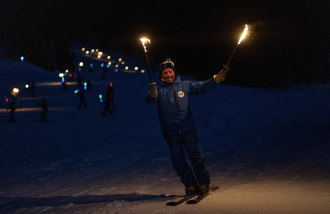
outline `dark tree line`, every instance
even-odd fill
[[[65,0],[52,1],[30,0],[32,1],[13,0],[1,2],[0,26],[2,34],[0,34],[0,46],[26,55],[28,61],[42,66],[46,69],[66,69],[71,63],[74,57],[68,48],[72,42],[78,42],[100,48],[105,48],[133,55],[144,61],[143,51],[139,38],[146,36],[152,40],[150,59],[153,69],[157,71],[157,65],[165,59],[170,58],[176,63],[176,67],[179,73],[199,79],[206,79],[219,71],[227,60],[231,52],[237,43],[245,24],[253,24],[251,35],[239,45],[230,66],[231,70],[228,74],[227,84],[252,87],[285,88],[294,83],[329,82],[329,69],[330,43],[329,39],[330,15],[327,10],[330,6],[330,0],[304,1],[289,1],[279,0],[275,2],[258,0],[244,1],[205,1],[189,0],[160,2],[156,1],[101,0],[97,1],[79,0],[63,1]]]

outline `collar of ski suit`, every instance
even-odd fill
[[[179,74],[178,76],[177,74],[173,82],[172,83],[168,83],[164,81],[160,80],[159,81],[159,85],[163,87],[171,86],[172,85],[176,85],[180,83],[181,81]]]

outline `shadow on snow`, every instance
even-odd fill
[[[0,198],[1,207],[6,207],[5,210],[26,207],[35,207],[50,206],[54,207],[65,206],[71,204],[86,204],[99,203],[119,201],[133,202],[134,201],[145,201],[150,200],[165,201],[171,198],[180,197],[184,197],[179,195],[175,195],[165,196],[164,194],[158,195],[148,195],[142,194],[142,195],[135,193],[130,194],[124,194],[102,195],[96,195],[74,196],[68,196],[46,197],[37,198],[25,197],[6,197]]]

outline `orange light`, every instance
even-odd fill
[[[245,37],[245,36],[249,34],[248,28],[249,29],[247,24],[246,23],[245,28],[239,41],[238,44],[240,44],[240,43]]]

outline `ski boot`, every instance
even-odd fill
[[[197,195],[198,191],[198,187],[196,186],[188,186],[190,187],[186,187],[185,192],[186,190],[186,196],[190,196]]]
[[[198,191],[199,196],[200,195],[208,193],[210,188],[209,189],[209,184],[205,183],[206,184],[200,184]]]

